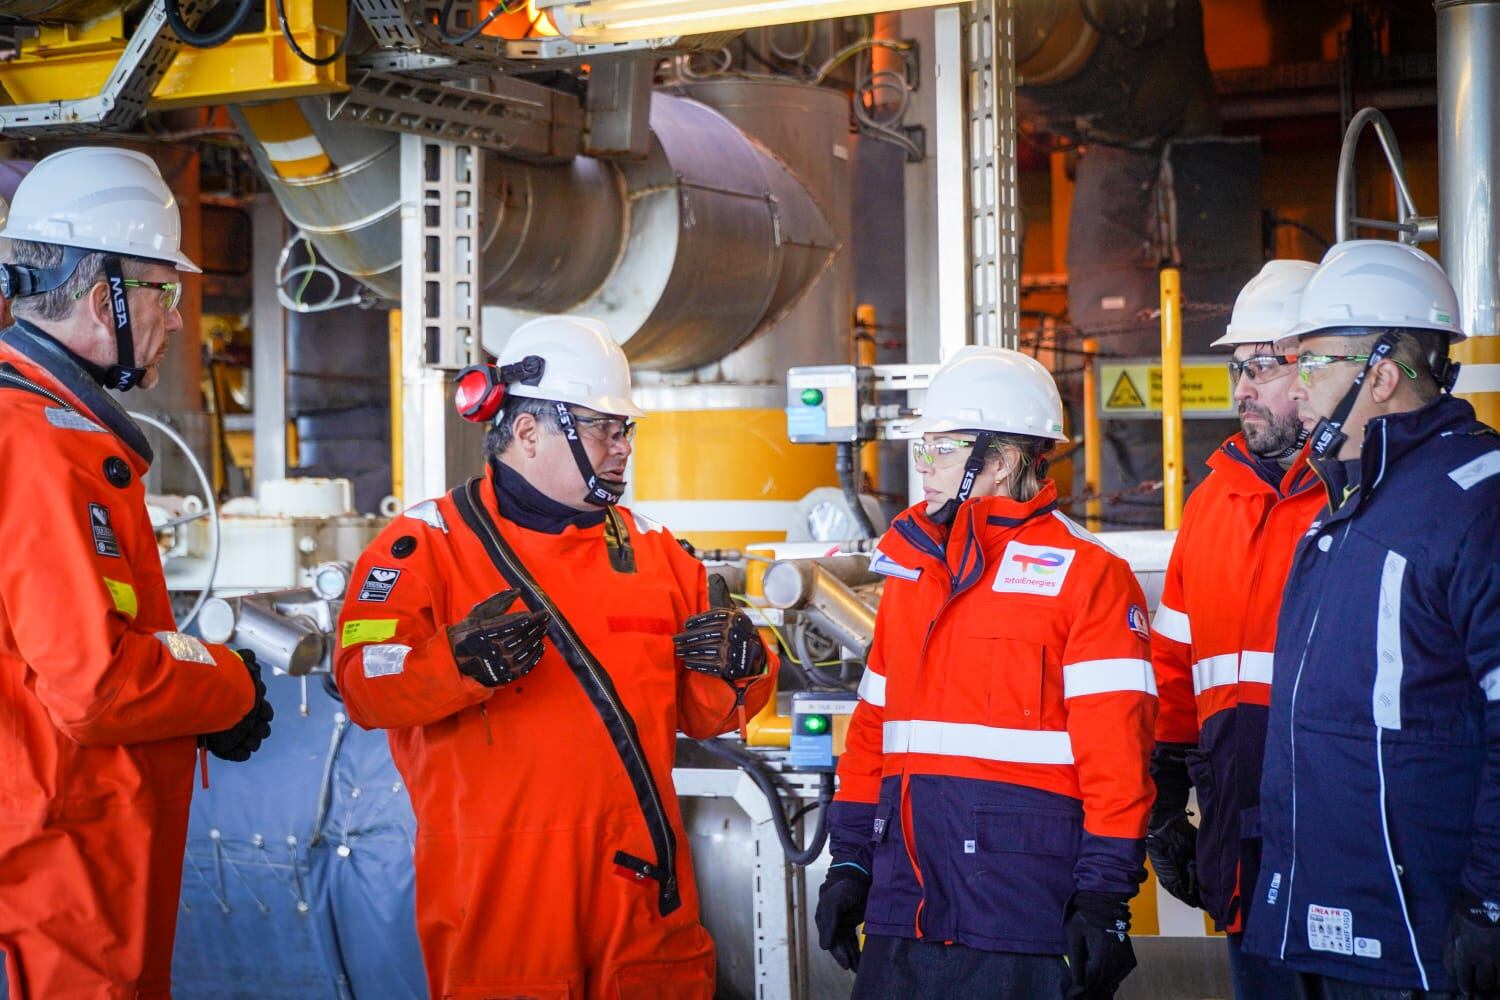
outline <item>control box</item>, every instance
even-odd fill
[[[875,428],[867,407],[874,399],[874,374],[871,368],[850,365],[792,367],[788,371],[787,425],[789,440],[794,443],[841,443],[873,439]]]
[[[797,691],[792,695],[792,727],[788,765],[803,771],[833,771],[844,748],[849,722],[859,697],[853,692]]]

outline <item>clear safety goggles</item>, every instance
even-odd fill
[[[611,444],[621,441],[633,442],[638,426],[635,421],[622,418],[601,416],[593,417],[574,416],[573,421],[579,428],[582,435],[598,443]]]
[[[125,278],[122,282],[126,287],[154,289],[158,291],[162,310],[167,313],[177,308],[181,301],[184,285],[180,282],[154,282]],[[88,293],[87,289],[73,293],[74,300],[80,299]]]
[[[1342,362],[1361,363],[1369,361],[1370,354],[1352,355],[1333,355],[1304,352],[1296,356],[1296,360],[1300,379],[1305,384],[1310,384],[1312,373],[1323,369],[1332,364]],[[1392,357],[1385,358],[1395,364],[1410,378],[1414,380],[1418,378],[1417,372],[1404,363]]]
[[[913,455],[917,464],[935,468],[947,468],[963,463],[974,446],[974,442],[944,437],[928,441],[921,439],[914,440],[912,446]]]
[[[1227,360],[1226,365],[1230,379],[1231,387],[1237,386],[1241,376],[1249,376],[1254,384],[1267,384],[1278,380],[1291,373],[1297,360],[1294,355],[1256,355],[1242,360]]]

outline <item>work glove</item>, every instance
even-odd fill
[[[1137,963],[1127,932],[1130,922],[1129,897],[1122,894],[1085,891],[1077,891],[1069,903],[1065,923],[1066,950],[1065,959],[1069,967],[1070,983],[1066,997],[1070,1000],[1109,1000]]]
[[[1445,951],[1445,963],[1465,998],[1500,998],[1500,900],[1480,898],[1464,889],[1461,894],[1448,928],[1448,939]]]
[[[1196,846],[1198,831],[1185,811],[1162,816],[1153,810],[1145,840],[1146,850],[1153,869],[1162,886],[1174,897],[1191,907],[1198,908],[1202,905],[1197,875]]]
[[[270,723],[274,716],[274,710],[267,700],[267,689],[263,681],[255,655],[249,649],[241,649],[235,651],[244,663],[252,679],[255,691],[254,701],[248,713],[231,728],[199,737],[200,745],[219,758],[234,762],[246,762],[260,747],[271,731]]]
[[[820,947],[828,952],[841,968],[857,972],[860,956],[860,947],[857,929],[864,921],[866,905],[872,879],[861,868],[850,863],[834,864],[829,870],[820,888],[815,915]]]
[[[519,590],[509,589],[495,594],[474,606],[466,617],[446,630],[459,672],[490,688],[505,685],[524,676],[534,668],[543,654],[544,642],[551,617],[548,611],[508,611],[519,596]]]
[[[753,622],[742,609],[716,609],[688,618],[684,624],[684,630],[673,638],[675,653],[689,669],[718,676],[731,683],[763,673],[767,664],[764,645]]]

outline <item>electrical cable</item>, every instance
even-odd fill
[[[834,774],[827,772],[820,774],[819,793],[815,804],[819,809],[819,817],[814,829],[812,840],[804,847],[798,844],[793,835],[782,796],[769,769],[749,750],[728,741],[717,739],[699,740],[699,745],[713,755],[734,765],[751,778],[767,799],[774,827],[787,859],[792,864],[805,867],[820,856],[827,841],[828,833],[828,812],[834,793]]]
[[[165,0],[164,7],[165,18],[170,29],[182,43],[195,48],[213,48],[223,43],[237,31],[246,18],[252,6],[252,0],[241,0],[228,21],[218,29],[210,32],[200,33],[188,27],[184,21],[181,9],[181,0]]]
[[[207,599],[211,596],[221,554],[221,524],[216,500],[211,481],[193,451],[180,434],[161,420],[143,413],[131,411],[129,416],[160,431],[183,452],[203,488],[205,500],[208,507],[211,527],[211,553],[208,575],[198,598],[180,624],[180,629],[185,630],[191,625]]]
[[[317,67],[327,66],[341,59],[345,54],[353,34],[354,20],[356,9],[355,0],[348,0],[345,31],[332,53],[323,57],[315,57],[304,51],[297,42],[288,23],[285,10],[285,0],[275,0],[276,13],[283,38],[293,53],[304,62]]]
[[[841,442],[837,444],[836,459],[836,470],[839,476],[844,497],[849,506],[857,528],[862,532],[861,537],[874,538],[877,534],[873,523],[864,508],[859,495],[858,468],[855,458],[855,444],[850,442]]]
[[[445,42],[456,45],[465,44],[478,37],[499,15],[513,12],[510,0],[502,0],[496,4],[492,10],[469,29],[457,35],[450,32],[448,25],[451,13],[456,0],[444,0],[436,26],[439,34]]]

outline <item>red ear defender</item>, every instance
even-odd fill
[[[499,410],[505,395],[505,386],[501,380],[499,369],[489,365],[473,365],[462,370],[455,381],[454,405],[458,413],[465,419],[472,422],[481,423],[491,420]]]

